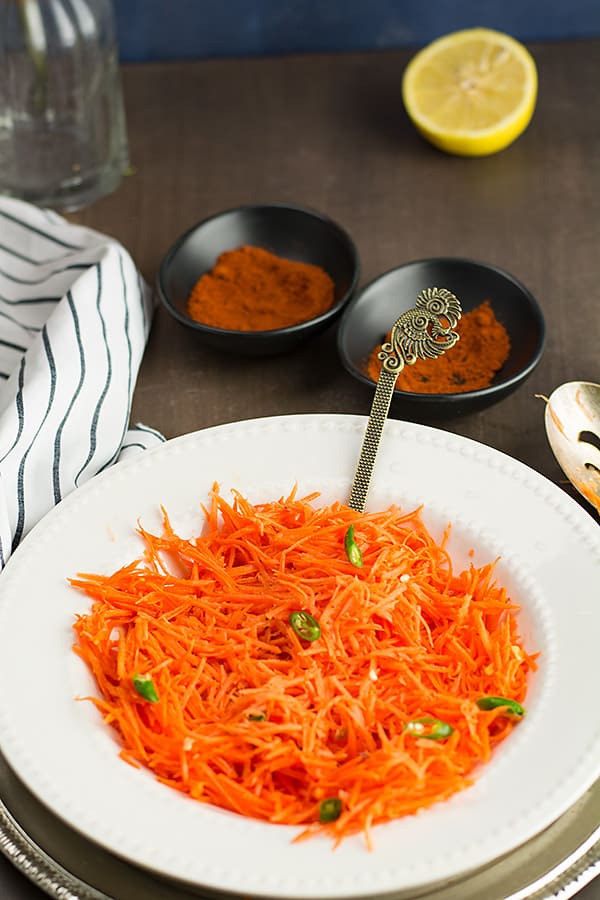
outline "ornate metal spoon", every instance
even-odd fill
[[[435,359],[442,355],[458,341],[459,335],[454,330],[462,313],[460,302],[455,295],[445,288],[430,287],[425,289],[418,295],[415,306],[401,314],[392,327],[389,342],[383,343],[378,357],[383,361],[374,396],[348,504],[353,509],[362,513],[364,509],[379,446],[397,378],[405,364],[413,365],[419,358]]]
[[[559,464],[575,488],[600,512],[600,385],[594,383],[577,381],[563,384],[554,390],[547,400],[545,412],[545,428],[550,445]]]

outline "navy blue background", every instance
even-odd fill
[[[137,61],[271,55],[301,52],[361,50],[420,46],[449,31],[481,25],[504,31],[523,41],[551,40],[600,36],[600,0],[436,0],[209,0],[114,0],[121,60],[125,62]]]

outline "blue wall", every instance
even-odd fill
[[[420,46],[449,31],[481,25],[505,31],[524,41],[549,40],[600,36],[600,0],[438,0],[114,0],[121,60],[133,61],[267,55],[314,51],[336,51]]]

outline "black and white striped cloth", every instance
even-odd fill
[[[125,455],[157,444],[165,439],[157,432],[140,424],[129,427],[131,399],[153,315],[151,294],[128,253],[114,239],[70,223],[52,211],[7,198],[0,198],[0,570],[26,533],[64,496]]]

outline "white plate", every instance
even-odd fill
[[[198,531],[202,518],[199,507],[216,479],[225,495],[235,486],[254,502],[277,498],[298,482],[300,494],[320,489],[323,502],[347,498],[366,423],[364,417],[311,415],[274,418],[222,426],[180,438],[105,472],[68,497],[37,526],[14,555],[0,578],[0,731],[3,754],[21,779],[54,813],[115,854],[167,876],[207,888],[268,897],[354,897],[402,891],[456,877],[511,850],[548,826],[600,776],[600,655],[597,650],[600,621],[600,531],[589,515],[551,483],[520,463],[483,445],[431,428],[390,420],[386,428],[369,500],[369,507],[425,505],[427,522],[435,532],[453,522],[452,555],[460,565],[474,545],[477,563],[502,555],[497,574],[523,608],[519,624],[528,649],[541,649],[542,657],[527,698],[528,715],[480,773],[474,786],[424,813],[374,828],[375,850],[368,852],[360,835],[347,840],[334,852],[327,837],[291,844],[296,829],[249,820],[194,801],[156,782],[151,773],[131,768],[118,758],[116,741],[92,706],[73,699],[94,689],[86,669],[71,650],[73,613],[87,608],[89,600],[66,585],[67,577],[83,570],[111,571],[140,552],[135,529],[138,516],[147,528],[159,527],[159,505],[164,505],[179,531]]]

